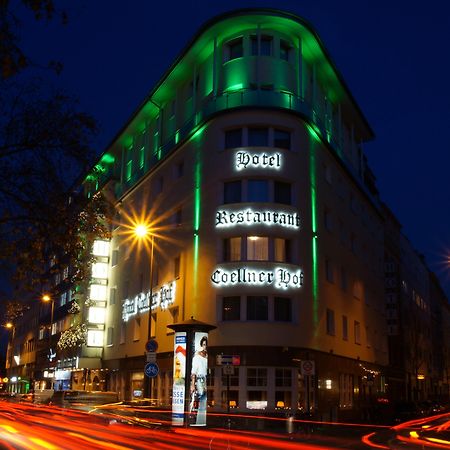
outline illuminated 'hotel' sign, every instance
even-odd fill
[[[125,300],[122,306],[122,320],[127,322],[130,317],[136,315],[136,314],[145,312],[149,310],[150,298],[150,291],[145,293],[143,292],[130,299]],[[174,281],[168,284],[164,285],[159,289],[152,292],[152,298],[151,307],[152,311],[159,307],[164,310],[174,303],[175,299],[176,282]]]
[[[238,151],[235,155],[235,166],[236,170],[240,171],[249,168],[259,168],[280,170],[282,165],[282,157],[281,153],[253,153],[246,151]]]
[[[297,213],[293,212],[262,210],[258,210],[251,208],[245,208],[247,209],[235,210],[220,209],[216,213],[216,219],[215,224],[216,228],[227,227],[231,227],[241,225],[265,225],[269,226],[276,225],[283,227],[298,229],[300,228],[300,217]]]
[[[271,270],[263,270],[255,268],[247,267],[230,270],[224,268],[218,267],[211,276],[211,281],[216,287],[220,287],[242,285],[267,286],[271,285],[278,289],[298,289],[303,285],[304,277],[303,271],[299,269],[295,271],[289,270],[285,268],[277,267]]]

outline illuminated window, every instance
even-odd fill
[[[224,261],[241,261],[241,237],[235,237],[233,238],[228,238],[224,240],[224,252],[223,257]]]
[[[98,263],[98,262],[92,264],[92,277],[95,278],[102,279],[106,279],[108,274],[108,264],[106,263]]]
[[[247,202],[269,202],[269,180],[255,180],[251,179],[253,180],[248,180],[247,185]]]
[[[225,149],[233,148],[242,147],[242,130],[243,129],[239,128],[238,129],[234,129],[225,131]]]
[[[109,241],[99,240],[95,240],[93,245],[93,249],[92,251],[93,255],[98,256],[109,256],[109,248],[110,244]]]
[[[278,262],[291,262],[290,259],[290,241],[282,238],[275,238],[274,241],[274,260]]]
[[[234,203],[238,203],[242,201],[242,184],[240,180],[239,181],[225,182],[224,185],[224,202],[225,204]]]
[[[330,309],[326,309],[326,331],[328,335],[330,335],[334,336],[335,334],[335,318],[334,311]]]
[[[88,317],[88,321],[91,323],[100,324],[104,324],[105,322],[106,310],[105,308],[97,307],[90,307],[89,310]]]
[[[274,321],[290,322],[292,319],[292,312],[291,299],[284,297],[274,297]]]
[[[98,347],[102,347],[103,345],[103,340],[104,332],[101,330],[88,330],[87,339],[87,345],[89,346]]]
[[[257,320],[268,321],[268,296],[247,296],[247,320]]]
[[[252,261],[267,261],[269,258],[269,237],[248,236],[247,239],[247,260]]]
[[[104,301],[106,300],[107,291],[107,287],[105,285],[93,284],[90,287],[90,298],[91,300]]]
[[[240,304],[241,304],[239,296],[232,296],[230,297],[223,297],[222,302],[222,320],[225,321],[240,320]]]

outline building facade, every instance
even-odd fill
[[[112,142],[83,182],[88,198],[102,191],[115,208],[111,241],[96,241],[89,287],[78,295],[88,340],[74,355],[58,354],[58,369],[73,388],[90,387],[118,391],[124,400],[144,396],[145,343],[152,337],[158,342],[157,361],[160,370],[152,385],[151,396],[164,406],[172,403],[174,333],[169,326],[192,318],[215,326],[208,339],[208,406],[213,409],[237,408],[241,411],[289,409],[317,413],[322,418],[336,419],[364,414],[389,397],[389,378],[402,379],[406,367],[399,367],[397,375],[389,369],[389,348],[393,346],[387,318],[386,263],[393,253],[399,266],[408,264],[394,240],[387,252],[385,239],[386,211],[379,199],[374,179],[362,147],[375,136],[315,31],[300,17],[276,10],[252,9],[225,14],[205,23]],[[238,355],[240,362],[226,378],[217,356]],[[148,234],[139,238],[134,231],[144,225]]]

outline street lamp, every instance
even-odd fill
[[[149,292],[149,305],[148,326],[147,341],[151,340],[152,334],[152,310],[153,288],[153,279],[154,257],[154,240],[155,236],[152,232],[149,226],[141,223],[136,225],[133,231],[135,236],[140,240],[145,239],[146,241],[150,240],[150,269]],[[149,377],[144,375],[144,394],[147,394],[150,399],[152,398],[152,379]]]
[[[49,367],[50,369],[50,363],[53,359],[54,355],[52,351],[52,332],[54,316],[54,298],[53,298],[48,294],[43,294],[41,298],[41,299],[44,303],[48,303],[51,302],[51,315],[50,319],[49,336],[49,350],[48,355]],[[55,354],[56,356],[56,351]]]

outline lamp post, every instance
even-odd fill
[[[151,231],[150,227],[145,224],[140,224],[135,227],[134,232],[135,236],[140,240],[146,239],[150,241],[150,269],[149,292],[149,311],[148,320],[147,341],[151,340],[152,334],[152,311],[153,289],[153,281],[154,259],[154,241],[155,235]],[[150,400],[152,397],[152,379],[148,376],[144,375],[144,395],[146,394]]]
[[[44,294],[43,296],[42,294],[41,300],[45,303],[51,302],[51,315],[50,319],[49,336],[48,343],[49,341],[49,348],[47,358],[48,358],[49,366],[50,369],[50,362],[51,362],[53,358],[52,348],[52,331],[54,316],[54,298],[52,297],[48,294]]]

